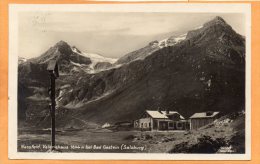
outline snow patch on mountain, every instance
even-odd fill
[[[87,69],[86,70],[86,65],[84,65],[77,63],[71,61],[72,64],[82,68],[82,69],[88,73],[93,74],[97,73],[101,71],[103,71],[106,69],[96,70],[95,69],[96,64],[106,62],[113,64],[117,61],[117,59],[104,57],[100,55],[94,53],[90,53],[80,52],[77,48],[73,46],[72,48],[71,46],[71,50],[75,53],[82,56],[89,58],[91,60],[91,64],[89,64]]]
[[[186,39],[187,33],[180,35],[176,37],[172,37],[164,39],[158,42],[158,46],[161,48],[168,47],[168,46],[172,46]]]
[[[167,39],[164,39],[160,41],[159,40],[158,46],[161,48],[169,46],[167,44],[167,40],[170,38],[165,38]]]
[[[80,52],[82,53],[78,52],[78,51],[75,47],[71,47],[72,51],[75,53],[79,54],[79,55],[87,57],[91,59],[92,63],[96,63],[95,64],[99,62],[108,62],[112,64],[116,62],[117,60],[118,59],[104,57],[100,55],[93,53],[88,53]]]
[[[82,67],[83,65],[78,63],[75,63],[75,62],[70,61],[71,64],[75,65],[75,66]],[[84,65],[85,65],[85,64]]]
[[[175,41],[178,42],[182,41],[186,39],[187,33],[183,34],[175,38]]]
[[[27,59],[22,57],[18,57],[18,64],[19,64],[23,63],[27,61]]]
[[[193,30],[195,30],[200,29],[204,26],[202,25],[197,27]]]

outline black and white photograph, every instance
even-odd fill
[[[250,159],[250,116],[251,112],[250,99],[250,6],[245,4],[149,4],[119,5],[9,5],[9,60],[9,157],[16,159],[57,159],[158,159],[162,160],[223,159]]]

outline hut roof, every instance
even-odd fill
[[[146,110],[147,113],[153,118],[155,118],[160,119],[158,118],[163,119],[169,119],[168,116],[171,115],[175,114],[179,114],[181,119],[183,119],[185,118],[176,111],[169,111],[169,113],[168,115],[166,111],[160,111]]]
[[[195,113],[189,118],[210,118],[215,117],[218,113],[219,115],[219,112],[215,112],[217,111],[210,113],[210,115],[206,113],[208,112]]]

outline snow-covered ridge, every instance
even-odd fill
[[[78,54],[82,56],[84,56],[90,58],[90,61],[91,59],[92,63],[96,63],[95,64],[99,62],[108,62],[112,64],[116,62],[117,60],[118,59],[104,57],[100,55],[93,53],[88,53],[80,52],[82,53],[78,52],[78,50],[76,48],[72,47],[71,48],[73,52]]]
[[[166,38],[160,41],[159,40],[157,44],[160,48],[169,47],[167,46],[172,46],[186,39],[188,33],[183,33],[185,34],[182,34],[178,36],[174,37],[175,36],[172,36],[168,38]],[[200,29],[204,27],[203,25],[197,27],[193,30],[197,30]]]
[[[175,41],[178,42],[179,42],[186,39],[187,33],[183,34],[175,38]]]
[[[82,69],[86,72],[92,74],[98,73],[98,72],[106,70],[113,68],[111,67],[102,69],[95,69],[96,64],[98,63],[107,62],[111,64],[114,64],[118,59],[104,57],[100,55],[93,53],[87,53],[81,52],[75,47],[71,47],[71,50],[75,53],[82,56],[89,58],[91,61],[91,63],[89,65],[81,64],[70,61],[70,63],[76,66],[81,68]],[[115,66],[113,66],[114,69]]]
[[[165,47],[172,46],[186,39],[187,33],[180,35],[176,37],[172,37],[164,39],[158,42],[158,46],[161,48]]]

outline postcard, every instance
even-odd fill
[[[185,4],[180,3],[166,4],[65,4],[61,5],[25,4],[13,4],[9,5],[9,151],[9,159],[87,159],[166,160],[249,160],[251,156],[251,18],[251,4]]]

